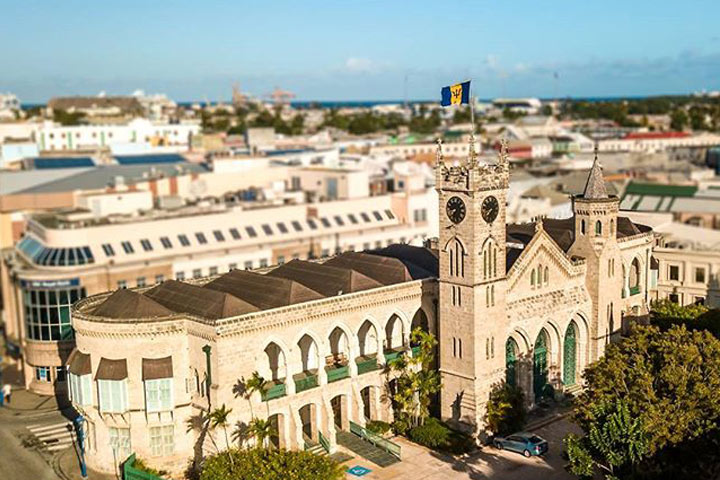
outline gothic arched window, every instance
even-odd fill
[[[602,235],[602,223],[599,219],[595,224],[595,232],[596,236]]]
[[[581,219],[580,230],[581,234],[583,234],[583,236],[586,232],[586,226],[584,218],[582,221]]]
[[[549,268],[546,266],[544,269],[544,282],[546,285],[549,281]]]
[[[455,239],[448,245],[449,267],[449,274],[452,276],[464,277],[464,248],[460,241]]]
[[[535,287],[536,283],[536,271],[533,269],[531,273],[531,287]]]

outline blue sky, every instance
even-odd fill
[[[296,92],[301,100],[403,99],[406,84],[409,99],[435,99],[442,85],[472,77],[474,94],[480,97],[509,96],[611,96],[683,93],[704,89],[720,89],[720,1],[611,0],[497,1],[348,1],[280,0],[248,1],[73,0],[17,1],[0,0],[0,60],[0,91],[13,91],[25,102],[43,102],[53,95],[109,93],[122,94],[141,88],[149,92],[165,92],[177,100],[230,99],[232,83],[238,81],[243,89],[259,96],[279,86]]]

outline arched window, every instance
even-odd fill
[[[641,272],[640,268],[640,264],[637,258],[634,258],[631,264],[630,270],[629,287],[632,289],[639,289]]]
[[[486,307],[489,307],[490,305],[490,286],[486,287]]]
[[[490,294],[491,306],[494,306],[495,304],[494,286],[493,284],[490,288]]]
[[[595,224],[595,232],[596,236],[598,236],[602,235],[602,223],[599,219]]]
[[[506,381],[509,385],[514,386],[517,384],[517,371],[516,364],[517,366],[518,347],[516,342],[511,338],[509,338],[506,343]]]
[[[493,277],[497,275],[497,248],[492,240],[489,240],[485,245],[482,252],[483,262],[483,277],[486,279]]]
[[[610,222],[610,234],[614,234],[615,232],[615,224],[614,219],[611,219]]]
[[[451,276],[464,277],[464,249],[459,240],[455,239],[448,247],[449,263],[449,272]]]
[[[549,280],[549,268],[546,266],[544,269],[544,283],[547,284],[548,284]]]
[[[533,269],[531,273],[531,287],[535,287],[536,283],[536,271]]]
[[[586,232],[586,226],[584,218],[582,221],[581,219],[580,230],[581,234],[583,234],[583,236]]]

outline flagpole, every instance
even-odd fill
[[[475,126],[474,101],[474,96],[472,93],[472,88],[473,83],[471,78],[470,83],[470,99],[471,127],[470,152],[470,158],[471,166],[475,167],[474,166],[476,160],[475,145],[475,136],[476,130]]]

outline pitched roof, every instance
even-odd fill
[[[203,286],[203,288],[228,293],[249,303],[263,310],[320,299],[325,296],[293,280],[274,276],[264,275],[259,273],[240,270],[234,270],[217,278]]]
[[[327,265],[342,268],[355,270],[379,282],[384,285],[399,283],[414,280],[408,269],[399,259],[357,252],[347,252],[328,260],[323,265]]]
[[[602,169],[596,156],[586,182],[583,194],[583,198],[588,199],[605,199],[609,198],[602,172]]]
[[[338,268],[333,266],[298,260],[294,260],[273,270],[267,274],[274,277],[281,277],[296,281],[326,296],[331,296],[356,292],[373,288],[382,287],[381,283],[353,269]]]
[[[438,251],[423,247],[418,247],[405,244],[393,244],[381,249],[369,251],[369,254],[395,258],[401,261],[408,269],[413,279],[433,277],[437,277],[439,273]]]
[[[258,311],[259,308],[230,294],[173,280],[169,280],[145,292],[144,294],[164,306],[175,312],[182,313],[187,313],[211,319],[216,319],[230,317]]]
[[[93,314],[102,317],[119,319],[142,318],[156,317],[172,315],[174,312],[150,298],[131,290],[125,289],[119,289],[112,294],[101,304],[94,310]]]

